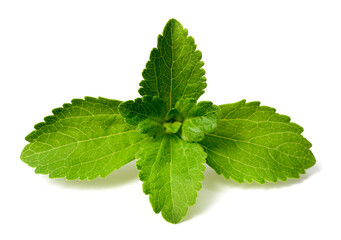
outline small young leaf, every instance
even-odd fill
[[[141,149],[136,156],[138,160],[137,167],[140,171],[139,176],[141,181],[143,181],[143,189],[145,193],[150,195],[150,201],[153,208],[156,213],[161,212],[164,219],[172,223],[177,223],[186,215],[188,206],[194,205],[197,195],[197,191],[201,189],[201,182],[204,178],[203,172],[205,169],[204,163],[207,155],[198,143],[190,143],[185,141],[176,135],[170,134],[165,134],[159,138],[153,139],[149,142],[141,147]]]
[[[182,124],[182,123],[177,121],[172,123],[167,122],[162,125],[168,130],[165,132],[170,133],[177,133],[179,130]]]
[[[152,137],[156,137],[162,135],[165,131],[166,130],[164,126],[159,122],[152,120],[148,118],[139,123],[136,129],[137,132],[144,134],[146,134]]]
[[[175,107],[182,115],[184,119],[181,132],[181,137],[186,141],[194,142],[198,142],[204,139],[206,133],[213,131],[217,127],[217,123],[220,117],[221,112],[219,107],[208,101],[202,101],[197,104],[195,99],[182,99],[178,101]]]
[[[165,121],[169,122],[178,121],[182,121],[182,117],[180,113],[177,109],[173,108],[172,109],[171,108],[167,114],[166,113]]]
[[[127,123],[133,125],[137,125],[144,120],[148,118],[157,122],[162,122],[164,117],[167,112],[165,109],[165,103],[161,99],[157,97],[147,96],[142,96],[144,97],[135,99],[135,101],[131,100],[124,102],[119,105],[119,113],[123,116]]]
[[[166,114],[166,110],[164,101],[157,97],[147,96],[143,96],[142,98],[138,98],[134,101],[130,100],[122,103],[119,106],[119,111],[124,118],[128,124],[138,125],[136,130],[141,133],[147,134],[154,137],[161,135],[166,130],[163,126],[164,118]]]
[[[79,99],[72,100],[72,104],[64,104],[62,108],[53,109],[53,116],[49,116],[45,118],[45,122],[35,125],[35,130],[26,137],[26,140],[30,142],[24,149],[21,155],[21,159],[30,166],[36,168],[35,173],[48,174],[52,178],[65,177],[70,180],[79,178],[80,180],[87,179],[91,180],[99,176],[104,177],[134,159],[136,153],[146,138],[135,131],[133,127],[126,124],[118,112],[118,107],[120,101],[101,98],[98,99],[94,98],[86,97],[85,100]]]
[[[197,100],[192,98],[188,98],[180,100],[176,103],[175,108],[177,110],[182,114],[180,115],[184,118],[187,118],[189,116],[192,109],[195,108],[196,104],[197,104]]]
[[[204,140],[200,143],[205,149],[208,154],[207,163],[219,174],[223,174],[226,179],[231,178],[239,183],[245,181],[250,182],[255,181],[261,183],[266,181],[275,182],[279,179],[285,181],[289,178],[299,178],[299,174],[305,174],[305,169],[309,168],[315,164],[315,158],[310,150],[311,144],[301,135],[303,128],[296,124],[291,122],[289,117],[275,113],[275,109],[264,106],[260,106],[260,102],[250,102],[246,104],[245,100],[232,104],[221,105],[222,116],[215,131],[207,134]]]
[[[147,95],[158,96],[166,103],[167,111],[174,107],[176,102],[182,98],[191,98],[198,99],[204,92],[206,85],[206,78],[204,77],[205,71],[201,68],[204,64],[201,60],[202,56],[201,52],[196,49],[196,45],[193,38],[188,36],[188,32],[176,19],[170,19],[163,30],[163,35],[158,35],[157,47],[152,50],[150,55],[150,59],[147,63],[145,68],[142,74],[144,79],[140,84],[141,88],[139,90],[141,96]]]

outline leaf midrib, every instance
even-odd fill
[[[173,31],[172,33],[173,29],[172,24],[174,23],[170,22],[170,34],[172,46],[171,44],[172,55],[171,53],[172,57],[172,59],[171,70],[170,68],[171,72],[171,77],[170,82],[171,80],[170,87],[170,104],[169,109],[173,108],[172,107],[172,93],[173,87],[172,89],[173,83],[173,72],[174,58],[173,39]]]
[[[259,147],[265,148],[269,150],[272,150],[277,151],[282,154],[293,157],[298,157],[281,151],[276,148],[280,147],[278,146],[275,148],[273,148],[266,146],[255,143],[254,143],[247,141],[241,140],[225,137],[222,136],[209,133],[207,133],[205,134],[213,137],[220,138],[228,140],[235,142],[240,142],[250,144]],[[297,142],[297,143],[295,141],[295,144],[301,144],[299,145],[305,146],[302,144]],[[209,150],[209,147],[205,147],[208,148]],[[308,159],[310,158],[305,158]]]
[[[134,132],[137,130],[128,130],[130,131],[121,132],[108,135],[94,138],[92,138],[84,140],[78,140],[71,143],[66,144],[58,146],[59,147],[54,147],[51,149],[46,150],[44,151],[36,152],[30,155],[29,155],[25,157],[30,157],[35,155],[48,152],[62,148],[76,144],[78,144],[95,140],[109,138],[113,136],[120,135],[120,134],[124,134],[132,132]],[[39,141],[36,141],[29,144],[29,146],[32,146],[34,144],[47,144]]]

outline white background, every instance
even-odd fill
[[[0,239],[227,239],[340,239],[341,207],[340,189],[341,169],[340,91],[341,69],[341,1],[292,0],[282,1],[197,1],[74,1],[70,0],[48,1],[26,1],[6,0],[0,2],[0,99],[1,108],[0,227]],[[178,19],[195,39],[199,49],[203,52],[208,86],[201,100],[210,100],[217,104],[230,103],[245,99],[249,101],[259,100],[263,104],[276,108],[279,113],[291,116],[292,120],[305,128],[304,135],[313,145],[312,150],[318,162],[301,179],[273,184],[238,184],[216,175],[209,167],[195,206],[191,207],[183,221],[176,225],[168,223],[153,212],[147,197],[142,191],[142,184],[138,179],[134,161],[104,179],[97,179],[91,182],[67,181],[63,179],[50,179],[46,176],[34,174],[34,170],[19,160],[19,156],[26,143],[24,138],[43,117],[51,114],[51,110],[74,98],[81,98],[85,96],[102,97],[126,100],[138,97],[138,83],[142,80],[141,73],[159,34],[170,17]]]

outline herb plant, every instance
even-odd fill
[[[258,102],[247,102],[243,100],[239,102],[217,106],[208,101],[196,102],[203,93],[206,86],[201,52],[197,50],[193,39],[178,21],[172,19],[166,24],[162,35],[158,36],[157,47],[151,51],[150,58],[142,74],[144,79],[140,84],[139,94],[143,97],[124,102],[102,98],[85,97],[84,99],[75,99],[59,108],[53,109],[53,115],[45,117],[44,122],[34,125],[35,130],[25,138],[28,142],[21,155],[22,161],[35,168],[35,173],[48,174],[50,178],[83,179],[93,180],[97,177],[105,177],[115,170],[136,159],[140,179],[143,183],[143,192],[148,195],[154,211],[161,214],[166,221],[177,224],[186,214],[189,206],[194,204],[204,178],[205,163],[227,179],[231,178],[238,183],[255,181],[259,183],[285,181],[289,178],[297,178],[315,163],[315,158],[310,150],[311,144],[301,135],[303,128],[291,122],[289,117],[276,113],[274,108],[263,106]]]

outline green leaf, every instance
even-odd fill
[[[24,149],[21,155],[21,159],[30,166],[36,168],[35,173],[48,174],[52,178],[65,177],[70,180],[79,178],[81,180],[88,178],[90,180],[99,176],[104,177],[129,162],[135,159],[135,154],[146,139],[146,138],[135,131],[133,127],[125,123],[118,111],[118,107],[120,101],[101,98],[94,98],[86,97],[85,100],[79,99],[74,99],[71,104],[64,104],[62,108],[57,108],[52,111],[54,115],[44,118],[45,122],[39,123],[35,126],[35,130],[26,137],[26,140],[30,142]]]
[[[150,119],[146,119],[139,123],[136,129],[137,132],[144,134],[146,134],[152,137],[156,137],[162,135],[165,131],[166,130],[164,126],[159,122]]]
[[[301,135],[303,128],[296,124],[291,122],[289,117],[275,113],[275,109],[264,106],[260,106],[260,102],[250,102],[246,104],[245,100],[232,104],[221,105],[222,116],[215,131],[206,135],[205,139],[201,143],[204,147],[208,155],[207,163],[219,174],[223,174],[226,179],[231,178],[239,183],[245,181],[250,182],[255,181],[261,183],[266,181],[275,182],[279,179],[285,181],[289,178],[299,178],[299,174],[305,174],[305,169],[309,168],[315,164],[315,158],[310,150],[311,144]]]
[[[193,38],[188,36],[188,32],[176,19],[170,19],[163,30],[163,34],[158,36],[157,47],[152,50],[150,55],[150,59],[147,63],[145,68],[142,74],[144,79],[140,84],[139,92],[142,96],[147,95],[157,96],[164,100],[168,110],[174,107],[176,102],[182,98],[192,98],[197,99],[203,94],[206,87],[206,78],[204,77],[205,71],[201,68],[204,64],[201,60],[202,56],[201,52],[196,49],[196,45]]]
[[[176,122],[178,121],[171,123],[167,122],[162,125],[167,129],[167,133],[177,133],[181,127],[182,125],[182,123],[180,122]]]
[[[150,96],[143,96],[142,98],[138,98],[134,101],[130,100],[122,103],[119,106],[119,112],[124,118],[128,124],[138,125],[136,130],[141,133],[147,134],[154,137],[162,134],[166,130],[163,126],[164,118],[167,112],[165,107],[165,103],[159,98],[155,96],[154,97]]]
[[[182,117],[180,113],[177,109],[173,108],[172,109],[171,108],[167,114],[166,113],[165,121],[170,122],[176,121],[180,121],[180,122],[182,121]]]
[[[123,116],[127,123],[133,125],[137,125],[141,122],[146,119],[150,119],[158,122],[162,122],[164,117],[167,112],[165,109],[165,103],[161,99],[157,97],[147,96],[142,96],[144,97],[135,99],[135,101],[131,100],[124,102],[119,105],[119,113]]]
[[[195,99],[182,99],[178,101],[175,107],[182,115],[184,119],[181,132],[181,136],[185,141],[196,142],[203,140],[205,136],[205,133],[208,133],[212,131],[217,127],[217,123],[220,117],[221,113],[220,108],[211,102],[207,101],[202,101],[197,104]]]
[[[164,134],[162,137],[153,139],[142,147],[136,156],[138,158],[137,167],[140,171],[139,176],[143,182],[143,189],[145,194],[149,194],[150,201],[153,208],[156,213],[161,212],[164,219],[172,223],[177,223],[186,215],[188,206],[194,205],[197,195],[197,191],[201,189],[201,182],[204,178],[203,172],[205,169],[204,163],[207,155],[198,143],[190,143],[183,140],[178,136],[173,134]]]

